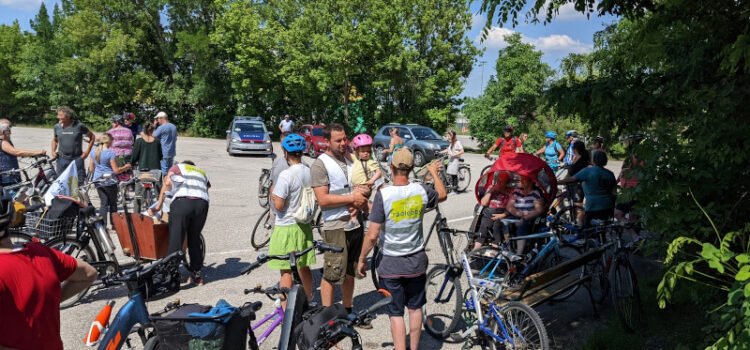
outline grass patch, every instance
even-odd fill
[[[663,310],[658,308],[656,297],[657,286],[662,276],[659,274],[639,281],[642,306],[641,327],[633,334],[625,332],[620,325],[617,315],[613,314],[605,322],[605,326],[595,331],[578,350],[597,350],[602,349],[621,350],[644,349],[686,349],[703,348],[705,335],[702,329],[708,322],[706,311],[694,302],[687,293],[675,293],[672,304]]]

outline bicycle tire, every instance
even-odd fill
[[[76,239],[66,238],[63,241],[63,237],[56,237],[45,243],[49,248],[61,251],[64,245],[71,245],[75,249],[66,251],[71,256],[88,262],[92,262],[96,261],[96,256],[97,256],[91,246],[87,245],[84,246],[82,242]],[[68,299],[60,302],[60,308],[63,309],[72,306],[83,298],[89,291],[90,287],[87,288]]]
[[[469,186],[471,182],[471,172],[469,167],[463,166],[458,168],[458,182],[456,190],[458,192],[462,192],[466,191]]]
[[[480,174],[480,178],[482,176],[490,170],[494,165],[495,164],[491,164],[483,168]]]
[[[606,259],[603,254],[602,257],[594,260],[584,265],[585,273],[591,276],[590,287],[591,295],[596,303],[602,303],[606,298],[609,293],[609,283],[607,274],[605,273]],[[595,239],[587,239],[584,245],[583,254],[597,248],[599,244]]]
[[[621,324],[626,331],[630,333],[634,333],[640,320],[641,312],[641,303],[637,280],[635,273],[630,263],[626,258],[616,257],[610,270],[610,292],[613,304]]]
[[[458,273],[451,277],[451,267],[446,265],[437,265],[428,272],[426,279],[425,291],[427,302],[422,308],[423,316],[423,324],[426,331],[433,337],[439,340],[447,338],[456,328],[461,317],[461,313],[463,309],[463,295],[460,282],[461,274]],[[448,293],[447,298],[438,301],[438,297],[442,296],[441,291]],[[442,311],[445,313],[438,313]],[[432,312],[438,310],[438,312]]]
[[[9,235],[12,244],[22,244],[34,242],[34,237],[30,235],[24,233],[18,232],[10,232]]]
[[[259,179],[258,197],[259,205],[263,208],[268,208],[270,201],[269,197],[270,195],[270,172],[266,172],[264,171],[261,175]]]
[[[376,244],[373,249],[373,254],[369,266],[370,267],[371,279],[376,290],[381,289],[379,282],[379,277],[377,273],[377,267],[379,264],[381,258],[382,260],[382,255],[379,247]]]
[[[547,266],[547,269],[577,258],[581,256],[581,254],[578,249],[570,245],[562,244],[558,248],[559,252],[554,252],[547,255],[542,263],[542,267],[546,263],[552,262],[552,264]],[[550,299],[554,301],[563,301],[575,294],[582,284],[577,284],[572,287]],[[568,274],[576,276],[581,280],[585,275],[585,270],[584,266],[581,266],[572,271]]]
[[[255,225],[251,235],[251,243],[254,249],[261,249],[269,243],[271,234],[273,230],[275,218],[274,219],[270,212],[270,208],[266,208],[265,210],[258,219]]]
[[[520,302],[512,301],[502,306],[498,312],[501,314],[500,320],[504,323],[503,326],[507,331],[511,342],[511,348],[518,349],[537,349],[546,350],[550,349],[549,342],[549,338],[546,329],[542,320],[538,313],[529,306]],[[497,350],[506,349],[506,344],[501,344],[496,341],[492,343]],[[498,327],[499,323],[493,322],[493,326]]]

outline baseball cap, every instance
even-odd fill
[[[413,156],[411,151],[407,148],[400,147],[393,155],[392,160],[392,164],[396,169],[407,170],[413,168]]]
[[[155,115],[154,119],[161,118],[167,118],[167,114],[165,112],[161,111],[159,112],[158,112],[156,116]]]

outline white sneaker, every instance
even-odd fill
[[[458,194],[457,192],[453,191],[452,191],[448,193],[448,196],[453,196]]]

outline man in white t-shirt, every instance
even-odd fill
[[[284,120],[283,119],[279,125],[279,130],[281,131],[282,135],[281,139],[284,140],[289,134],[293,132],[294,124],[294,122],[290,120],[290,116],[289,115],[285,115]]]

